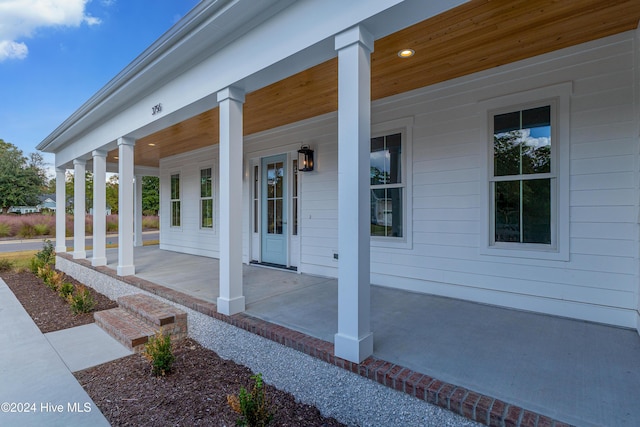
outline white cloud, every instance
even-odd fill
[[[77,27],[82,24],[93,25],[100,25],[100,20],[87,14],[85,8],[88,0],[0,0],[0,62],[7,59],[24,59],[28,53],[28,49],[25,43],[19,40],[25,38],[32,37],[35,31],[40,28],[51,27]]]
[[[28,51],[26,44],[12,41],[4,40],[0,40],[0,62],[10,58],[19,59],[23,59],[27,57]]]

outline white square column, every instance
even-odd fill
[[[338,332],[335,336],[335,356],[357,363],[361,362],[373,353],[373,336],[370,329],[370,128],[370,90],[371,72],[370,55],[373,50],[373,37],[360,25],[335,36],[335,47],[338,52],[338,244],[339,254],[338,289]]]
[[[134,211],[134,152],[135,140],[128,138],[119,138],[117,142],[119,151],[119,172],[118,223],[118,256],[117,275],[122,276],[135,275],[133,231]]]
[[[74,167],[74,242],[73,259],[86,259],[85,240],[86,201],[86,194],[85,190],[86,186],[86,161],[78,159],[73,161]]]
[[[66,176],[66,168],[56,168],[56,214],[55,212],[56,220],[55,219],[56,227],[56,244],[55,249],[56,253],[62,253],[66,252],[66,188],[65,184]]]
[[[245,310],[245,298],[243,294],[242,261],[242,198],[243,190],[242,186],[243,170],[243,104],[245,99],[243,90],[230,87],[218,92],[217,99],[219,104],[220,124],[219,165],[220,181],[220,228],[219,297],[217,301],[217,311],[223,314],[232,315]]]
[[[135,177],[135,189],[134,224],[134,246],[137,247],[143,246],[142,231],[143,230],[142,223],[143,216],[142,207],[142,184],[143,176],[137,175]]]
[[[93,254],[91,262],[93,266],[103,266],[107,264],[106,251],[106,162],[107,152],[102,150],[96,150],[92,152],[93,160]]]

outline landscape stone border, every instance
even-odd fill
[[[386,386],[437,406],[444,408],[471,420],[493,427],[572,427],[571,425],[509,403],[429,376],[372,356],[357,364],[335,356],[333,344],[297,331],[256,318],[244,313],[228,316],[218,313],[216,304],[180,292],[135,276],[118,276],[115,271],[105,266],[93,267],[88,259],[74,259],[70,253],[63,253],[56,256],[89,269],[97,271],[118,281],[131,285],[229,324],[352,372]]]

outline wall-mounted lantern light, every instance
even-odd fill
[[[306,172],[313,171],[314,167],[314,161],[313,157],[314,151],[307,145],[302,145],[298,152],[298,170],[302,172]]]

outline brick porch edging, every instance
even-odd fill
[[[73,259],[69,252],[55,255],[77,264],[184,306],[221,321],[302,352],[311,356],[375,381],[383,385],[451,411],[472,420],[494,427],[571,427],[571,425],[482,394],[448,383],[399,365],[371,356],[359,364],[334,356],[334,345],[330,343],[294,330],[252,317],[244,313],[228,316],[218,313],[216,304],[199,299],[135,276],[118,276],[115,271],[105,266],[93,267],[88,259]]]

